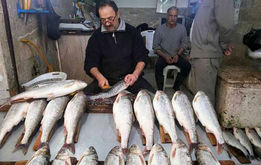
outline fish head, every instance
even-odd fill
[[[133,143],[129,149],[129,153],[134,153],[140,155],[142,155],[142,152],[138,146],[134,144]]]
[[[112,149],[111,149],[110,153],[114,155],[121,156],[122,155],[123,157],[123,152],[121,148],[122,147],[116,146]]]
[[[46,155],[50,156],[50,152],[49,147],[48,145],[44,145],[44,146],[37,150],[35,154],[36,155]]]
[[[94,147],[92,146],[90,146],[86,151],[86,155],[97,155],[97,153]]]
[[[164,150],[162,146],[161,145],[156,143],[157,144],[154,144],[151,150],[151,152],[160,152]]]
[[[194,97],[193,102],[196,102],[199,97],[206,96],[206,94],[202,91],[198,91]]]
[[[162,91],[158,90],[155,95],[154,97],[155,101],[159,101],[164,100],[167,98],[168,98],[168,97],[164,91]]]
[[[67,148],[63,148],[65,147],[61,148],[57,155],[55,159],[62,160],[68,160],[66,159],[70,158],[69,149]]]

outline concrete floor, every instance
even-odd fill
[[[94,146],[97,152],[100,161],[104,161],[109,151],[115,146],[120,144],[116,139],[116,132],[115,125],[113,119],[112,114],[89,114],[85,113],[81,121],[82,124],[78,142],[75,146],[75,150],[76,152],[74,156],[79,159],[82,153],[90,146]],[[34,152],[32,148],[37,135],[34,136],[32,141],[29,147],[28,153],[24,156],[22,152],[20,151],[13,152],[16,143],[18,138],[23,130],[23,124],[21,124],[14,129],[4,145],[0,150],[0,162],[7,161],[12,161],[27,160],[31,157]],[[63,121],[59,121],[56,128],[53,136],[50,142],[51,160],[53,160],[59,150],[62,146],[64,141],[63,125]],[[228,154],[224,150],[221,155],[217,155],[216,148],[211,146],[205,132],[202,127],[198,123],[197,128],[198,134],[200,137],[200,141],[208,145],[216,156],[218,160],[229,160]],[[132,128],[129,140],[129,145],[134,144],[138,145],[142,150],[144,147],[142,144],[140,130],[135,122]],[[155,87],[154,72],[151,70],[147,70],[145,78]],[[181,139],[186,143],[187,143],[186,139],[180,127],[176,122],[177,135]],[[155,124],[154,137],[154,143],[160,143],[159,129]],[[171,144],[162,144],[162,145],[169,155],[170,154]],[[194,97],[190,94],[182,86],[182,89],[188,96],[191,100]],[[171,98],[174,92],[171,88],[166,91]],[[2,122],[5,114],[0,112],[0,126]],[[241,164],[233,157],[232,160],[237,164]],[[261,163],[253,160],[252,164],[261,164]],[[195,160],[195,155],[193,151],[192,155],[192,159]],[[148,156],[144,157],[147,161]]]

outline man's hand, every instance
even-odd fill
[[[233,45],[229,45],[227,49],[223,52],[224,54],[224,55],[228,56],[232,54],[232,51],[234,47]]]
[[[101,89],[103,89],[104,86],[109,86],[109,82],[108,81],[105,77],[101,76],[102,77],[98,77],[100,78],[96,80],[98,80],[98,84]]]
[[[179,56],[177,55],[175,55],[172,60],[173,63],[177,63],[179,58]]]
[[[139,77],[134,74],[129,74],[125,76],[124,80],[126,84],[132,86],[137,80],[138,78]]]
[[[171,64],[173,63],[173,59],[169,56],[165,56],[165,59],[166,63]]]

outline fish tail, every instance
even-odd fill
[[[224,144],[217,143],[217,152],[219,156],[222,152],[224,147]]]
[[[15,147],[14,151],[12,152],[14,152],[21,149],[22,150],[24,155],[27,153],[28,149],[28,144],[27,143],[25,144],[18,143]]]
[[[189,153],[190,153],[194,150],[192,149],[196,149],[198,145],[198,143],[190,143],[189,148]]]
[[[7,107],[11,105],[11,100],[9,98],[5,103],[0,106],[0,111],[5,109]]]
[[[62,147],[62,149],[61,150],[66,148],[70,150],[74,155],[75,152],[75,147],[74,143],[70,143],[70,144],[65,143]]]

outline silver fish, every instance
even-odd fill
[[[1,107],[14,102],[18,102],[26,100],[35,99],[46,98],[49,100],[50,100],[57,97],[64,96],[71,93],[78,91],[86,87],[88,85],[84,82],[79,80],[67,80],[63,81],[60,81],[56,83],[53,83],[49,85],[42,86],[38,88],[34,88],[34,89],[23,92],[12,97],[10,99],[8,103],[6,103],[0,107],[1,109]]]
[[[170,165],[170,161],[168,157],[167,153],[164,149],[160,144],[154,144],[150,152],[148,161],[148,165],[160,165],[158,164],[165,165]]]
[[[261,128],[260,127],[256,127],[255,129],[260,138],[261,138]]]
[[[58,153],[54,160],[53,159],[52,165],[71,165],[73,164],[71,160],[70,154],[67,148],[61,148],[61,149]]]
[[[223,135],[225,142],[229,145],[238,149],[242,151],[245,156],[248,156],[248,153],[244,146],[233,136],[233,134],[227,131],[223,131]]]
[[[113,104],[113,116],[115,123],[117,131],[117,135],[120,137],[121,141],[121,147],[123,150],[125,154],[128,146],[128,141],[131,130],[132,122],[133,124],[134,116],[133,111],[132,104],[128,96],[123,93],[119,93],[114,103]]]
[[[189,151],[191,152],[193,148],[195,148],[198,142],[197,136],[196,125],[193,111],[192,106],[188,98],[183,92],[179,91],[177,91],[173,96],[172,101],[173,109],[176,117],[179,123],[185,130],[189,135],[191,143],[189,147]]]
[[[165,132],[169,135],[172,141],[172,142],[176,142],[177,138],[177,136],[175,124],[175,119],[174,115],[173,108],[169,99],[167,95],[162,91],[157,91],[154,97],[153,101],[153,105],[157,119],[158,119],[159,123],[163,127]]]
[[[216,158],[208,146],[204,144],[199,144],[196,151],[196,157],[199,164],[200,165],[220,165],[219,161]]]
[[[69,100],[70,99],[66,96],[62,96],[64,97],[59,97],[52,100],[48,103],[44,112],[43,118],[41,122],[41,129],[42,133],[41,138],[41,143],[43,144],[48,142],[49,134],[50,136],[51,131],[56,123],[62,116],[65,108]]]
[[[43,114],[43,112],[47,104],[47,102],[46,101],[42,99],[43,100],[36,100],[30,103],[27,113],[24,125],[24,135],[20,143],[16,145],[17,150],[18,149],[22,149],[24,153],[25,155],[27,151],[28,143],[29,139],[32,134],[33,133],[40,122],[42,118]]]
[[[146,165],[144,158],[142,154],[142,152],[139,147],[134,144],[130,147],[129,152],[127,156],[126,163],[126,165]]]
[[[246,128],[245,127],[245,131],[247,136],[253,145],[259,148],[261,148],[261,140],[257,133],[256,133],[254,129]]]
[[[186,146],[186,145],[182,140],[178,139],[177,142],[172,144],[172,147],[170,155],[170,159],[171,165],[192,165],[192,159],[188,149]]]
[[[86,109],[86,95],[82,92],[78,92],[70,101],[67,106],[64,115],[64,127],[66,135],[66,137],[64,147],[68,147],[73,153],[75,153],[74,140],[75,131],[79,121],[83,114]]]
[[[98,99],[102,99],[111,97],[115,96],[121,92],[122,91],[128,88],[128,85],[124,82],[126,81],[122,80],[120,81],[111,87],[108,91],[99,93],[95,95],[89,96],[87,96],[88,99],[93,100]]]
[[[83,154],[80,159],[77,163],[77,165],[98,165],[98,156],[96,151],[94,147],[92,146],[88,148]]]
[[[122,149],[118,146],[115,146],[108,154],[104,162],[104,165],[124,165],[125,163],[124,161]]]
[[[253,157],[254,159],[254,153],[253,148],[251,144],[251,143],[246,135],[243,130],[242,130],[238,128],[233,128],[233,133],[236,139],[238,139],[241,144],[247,149],[252,159]]]
[[[29,103],[25,102],[21,102],[23,103],[17,103],[12,105],[6,115],[1,125],[0,132],[0,145],[1,145],[4,138],[6,134],[12,130],[14,126],[18,125],[25,117],[29,106]]]
[[[148,152],[152,147],[153,143],[154,133],[154,123],[155,117],[153,107],[151,101],[150,95],[144,90],[141,90],[138,94],[134,102],[134,109],[135,115],[139,123],[142,133],[142,135],[144,135],[146,139],[146,146],[144,150],[144,153]]]
[[[198,91],[193,100],[192,104],[196,115],[200,121],[203,126],[205,127],[207,132],[209,132],[213,133],[217,141],[217,151],[219,155],[222,151],[222,147],[224,144],[224,140],[222,136],[222,133],[221,128],[218,121],[216,113],[209,99],[205,93],[201,91]]]
[[[31,159],[27,161],[26,165],[47,165],[49,164],[50,154],[49,147],[46,145],[36,151],[33,155]]]

